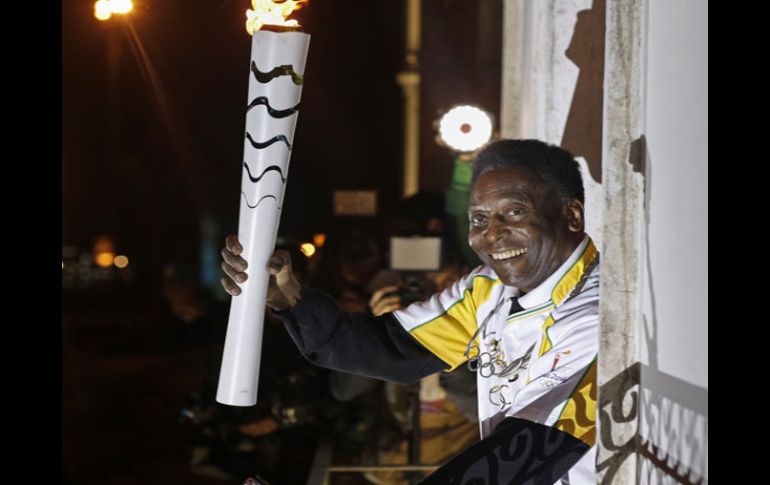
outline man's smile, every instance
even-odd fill
[[[511,259],[521,255],[527,252],[528,248],[520,248],[516,249],[512,249],[500,252],[494,253],[490,253],[491,258],[497,261],[501,261]]]

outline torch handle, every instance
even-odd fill
[[[304,76],[305,63],[310,36],[300,32],[282,32],[258,31],[253,34],[246,115],[239,223],[239,239],[244,249],[242,255],[249,265],[249,277],[242,285],[242,293],[232,299],[216,401],[235,406],[251,406],[256,404],[261,355],[265,307],[269,279],[267,264],[274,250],[287,176]]]

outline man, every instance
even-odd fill
[[[267,266],[272,278],[267,302],[284,321],[296,344],[307,358],[317,365],[399,382],[411,382],[442,369],[453,369],[466,362],[477,374],[479,416],[481,439],[427,478],[424,484],[470,483],[595,484],[596,357],[598,346],[598,314],[599,280],[598,251],[584,231],[583,186],[577,163],[567,151],[535,140],[502,140],[491,144],[479,153],[474,164],[469,209],[469,244],[484,263],[450,288],[421,303],[378,317],[340,312],[331,299],[316,290],[301,286],[293,277],[289,258],[277,251]],[[224,286],[232,296],[241,292],[234,281],[245,281],[246,262],[238,256],[242,248],[231,235],[223,252]]]

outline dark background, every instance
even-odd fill
[[[62,3],[62,242],[89,248],[97,234],[112,234],[119,251],[131,256],[151,282],[156,266],[169,257],[170,248],[178,259],[194,258],[200,213],[209,212],[225,234],[236,232],[250,41],[242,23],[248,2],[223,0],[168,0],[161,2],[138,2],[129,17],[100,22],[93,17],[93,1],[71,1]],[[331,223],[331,192],[336,189],[375,189],[385,210],[400,197],[402,170],[402,97],[395,79],[404,55],[404,2],[394,1],[316,0],[295,15],[312,37],[281,228],[280,233],[304,239]],[[475,103],[497,115],[500,95],[501,1],[432,0],[424,2],[423,19],[421,138],[421,189],[445,190],[451,171],[451,155],[435,144],[432,123],[439,111],[458,103]],[[146,77],[147,66],[136,52],[131,30],[144,48],[155,75]]]
[[[93,17],[93,0],[62,2],[61,44],[62,94],[62,245],[87,254],[100,234],[113,239],[117,253],[129,256],[131,277],[115,282],[63,289],[63,453],[65,481],[72,483],[170,483],[187,483],[188,449],[175,421],[182,399],[200,383],[202,349],[184,344],[179,322],[170,317],[164,293],[164,265],[174,264],[196,274],[201,242],[200,220],[204,215],[215,224],[218,242],[237,228],[250,41],[244,27],[246,0],[192,0],[136,1],[131,15],[102,22]],[[332,191],[342,189],[378,190],[380,211],[385,215],[401,196],[403,103],[396,76],[403,66],[405,15],[404,1],[313,0],[294,16],[312,36],[280,230],[281,236],[307,241],[314,232],[327,232],[333,224],[372,224],[364,220],[335,220],[332,214]],[[459,103],[473,103],[499,116],[502,0],[424,0],[422,14],[421,89],[421,190],[442,191],[449,182],[453,156],[435,144],[432,123],[440,111]]]

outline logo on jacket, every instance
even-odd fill
[[[552,366],[550,370],[552,371],[556,368],[559,361],[562,355],[568,355],[572,352],[569,350],[564,350],[566,351],[557,352],[554,358],[554,360]]]

